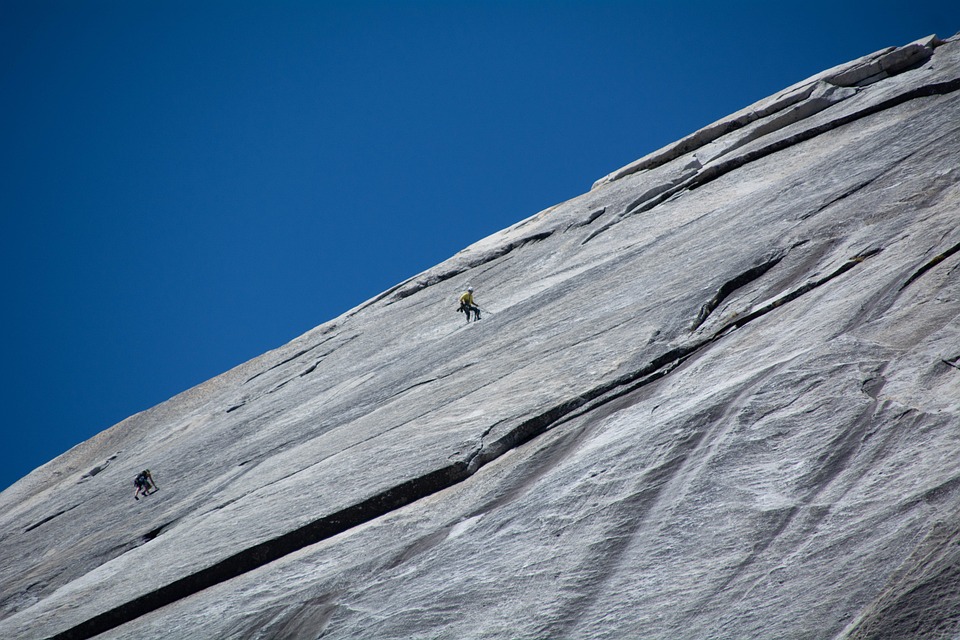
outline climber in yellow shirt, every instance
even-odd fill
[[[460,305],[458,311],[465,313],[467,322],[470,322],[470,316],[471,310],[474,314],[475,320],[480,320],[480,309],[475,303],[473,295],[474,287],[468,287],[466,291],[460,296],[459,301]]]

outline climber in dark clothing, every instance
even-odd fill
[[[138,474],[135,479],[134,482],[136,488],[135,495],[135,500],[138,500],[141,493],[145,496],[158,490],[151,473],[147,468]]]

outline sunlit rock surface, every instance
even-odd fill
[[[606,176],[587,193],[520,222],[285,345],[115,426],[45,465],[0,495],[0,638],[670,638],[952,638],[960,634],[960,63],[960,38],[928,38],[823,72]],[[469,325],[455,311],[457,294],[470,283],[487,313]],[[160,492],[134,502],[132,479],[144,467],[151,468]]]

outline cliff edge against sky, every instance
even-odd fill
[[[600,179],[588,193],[533,215],[293,341],[113,427],[47,464],[0,494],[0,638],[942,638],[960,633],[960,93],[960,38],[930,38],[863,57],[803,81]],[[455,311],[457,293],[470,284],[487,314],[468,325]],[[131,478],[149,466],[161,490],[134,502]]]

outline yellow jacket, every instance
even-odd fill
[[[461,295],[459,299],[461,306],[466,305],[474,306],[475,305],[472,292],[466,291]]]

